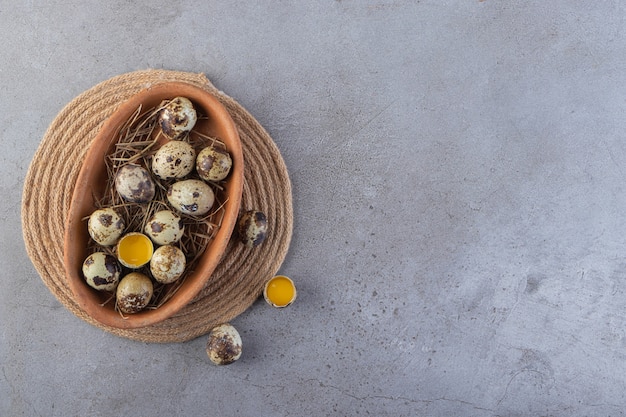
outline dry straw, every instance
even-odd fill
[[[22,228],[27,251],[42,280],[58,300],[76,316],[108,332],[134,340],[161,343],[186,341],[208,333],[214,326],[231,320],[244,311],[261,295],[264,283],[277,272],[285,258],[291,240],[293,217],[290,183],[286,167],[278,149],[267,132],[241,105],[215,88],[203,74],[161,70],[143,70],[120,75],[98,84],[74,99],[58,114],[49,127],[32,161],[25,179],[22,206]],[[203,290],[190,303],[174,316],[158,324],[138,329],[127,330],[109,327],[97,322],[77,305],[64,273],[63,254],[63,239],[64,227],[74,186],[87,149],[103,123],[120,104],[143,89],[159,83],[173,81],[187,83],[213,93],[226,108],[235,122],[241,139],[245,164],[241,210],[254,209],[264,211],[268,218],[269,237],[260,247],[250,249],[238,243],[234,235],[221,261]]]

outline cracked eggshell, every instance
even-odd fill
[[[163,284],[169,284],[181,277],[185,270],[186,264],[186,259],[182,250],[174,246],[166,245],[158,248],[154,253],[150,262],[150,270],[155,280]]]
[[[232,167],[232,159],[230,155],[226,150],[220,149],[210,146],[201,150],[196,159],[196,171],[201,178],[206,181],[220,181],[225,179],[228,175]]]
[[[185,214],[196,216],[201,216],[209,212],[213,205],[215,198],[214,193],[211,187],[203,181],[194,179],[179,181],[170,186],[167,191],[167,198],[172,207]]]
[[[114,256],[100,252],[95,252],[88,256],[83,263],[82,270],[85,280],[89,286],[97,290],[104,291],[113,291],[117,287],[122,271],[122,267]]]
[[[153,283],[147,275],[137,272],[131,272],[122,278],[117,287],[116,294],[116,304],[118,309],[123,313],[131,314],[139,312],[149,304],[153,294]]]
[[[159,124],[164,134],[170,138],[175,139],[187,132],[191,131],[197,122],[197,114],[191,101],[184,97],[176,97],[169,102],[159,113]]]
[[[267,219],[264,213],[259,211],[251,210],[245,212],[240,218],[237,224],[237,229],[238,235],[242,243],[251,248],[258,246],[265,240],[267,233]]]
[[[122,217],[112,208],[106,208],[102,209],[98,209],[91,214],[88,221],[88,230],[89,234],[94,241],[100,245],[105,246],[110,246],[116,243],[124,231],[125,227],[125,223]]]
[[[212,329],[209,335],[206,348],[207,354],[210,360],[217,365],[228,365],[239,359],[242,353],[242,341],[240,335],[234,326],[228,323],[225,323]]]
[[[148,170],[139,165],[133,164],[128,164],[121,167],[118,171],[115,178],[115,186],[117,191],[123,199],[129,202],[140,203],[145,203],[150,201],[154,198],[156,189],[155,184]]]
[[[153,157],[152,162],[152,170],[156,176],[164,180],[175,179],[179,179],[184,177],[192,172],[196,161],[196,152],[192,145],[187,142],[181,141],[170,141],[159,148]]]
[[[175,213],[169,210],[162,210],[153,214],[146,224],[144,231],[151,239],[155,243],[159,245],[168,245],[179,241],[183,235],[184,231],[184,224],[182,218]]]

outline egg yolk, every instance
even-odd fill
[[[136,233],[138,234],[131,234],[127,235],[120,240],[118,247],[118,257],[122,263],[129,267],[139,267],[144,265],[151,260],[153,252],[153,246],[149,238],[142,234]]]
[[[277,276],[270,280],[266,288],[266,297],[270,302],[279,307],[284,307],[291,303],[295,297],[295,287],[292,281],[283,276]]]

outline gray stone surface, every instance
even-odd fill
[[[522,1],[475,0],[262,2],[118,1],[0,2],[0,225],[0,416],[220,415],[225,416],[385,416],[623,416],[626,379],[626,190],[623,182],[626,172],[626,62],[625,5],[618,1]],[[292,178],[295,215],[294,240],[281,271],[296,280],[300,299],[286,311],[273,310],[260,301],[233,322],[245,341],[243,358],[229,367],[213,367],[204,353],[205,337],[181,344],[144,344],[110,335],[75,318],[46,289],[26,255],[20,232],[20,201],[25,173],[48,124],[67,102],[96,83],[118,74],[149,67],[203,72],[221,89],[239,101],[267,128],[281,150]]]

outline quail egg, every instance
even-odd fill
[[[237,229],[239,237],[242,243],[249,247],[255,247],[260,245],[265,240],[267,232],[267,219],[264,213],[259,211],[251,210],[245,212],[240,218],[237,224]]]
[[[148,171],[140,165],[132,164],[128,164],[121,167],[118,171],[115,178],[115,188],[123,199],[129,202],[140,203],[144,203],[148,202],[154,198],[156,189],[155,184]]]
[[[137,272],[131,272],[122,278],[117,287],[116,298],[117,307],[121,312],[130,314],[139,312],[149,304],[153,294],[153,283],[147,275]]]
[[[85,280],[89,286],[97,290],[109,291],[113,291],[118,284],[122,270],[122,268],[114,256],[101,252],[95,252],[88,256],[83,263],[82,270]]]
[[[168,200],[173,207],[180,212],[194,216],[201,216],[209,212],[213,205],[215,197],[212,188],[203,181],[194,179],[179,181],[171,185],[167,191],[167,196]]]
[[[168,284],[176,281],[184,273],[186,265],[186,259],[184,254],[181,249],[171,245],[166,245],[158,248],[154,253],[150,262],[150,270],[155,280],[164,284]]]
[[[131,232],[123,236],[118,242],[116,246],[116,254],[121,264],[132,269],[137,269],[147,264],[150,260],[154,251],[154,247],[152,242],[149,237],[141,233],[135,232]]]
[[[297,296],[297,291],[294,282],[289,277],[282,275],[278,275],[267,281],[264,287],[263,295],[267,303],[277,308],[283,308],[292,304],[295,300]]]
[[[203,180],[210,181],[221,181],[227,177],[232,167],[232,159],[230,155],[227,151],[210,146],[201,150],[196,159],[196,170],[198,174]]]
[[[195,125],[197,120],[197,115],[192,103],[190,100],[184,97],[176,97],[169,102],[159,113],[159,124],[164,134],[173,139],[177,138],[187,132],[191,131]]]
[[[196,152],[192,145],[187,142],[181,141],[170,141],[157,150],[152,160],[152,171],[160,178],[164,180],[173,179],[178,179],[184,177],[193,171],[196,158]]]
[[[88,222],[88,231],[92,239],[97,243],[103,246],[110,246],[115,244],[122,234],[125,228],[125,223],[123,218],[112,208],[102,208],[94,211],[90,216]]]
[[[183,220],[175,213],[169,210],[162,210],[153,214],[151,218],[147,222],[144,230],[153,242],[159,245],[168,245],[179,241],[183,235],[184,231],[184,227]]]
[[[239,359],[242,353],[242,341],[240,336],[235,327],[228,323],[225,323],[212,329],[209,335],[206,348],[207,354],[210,360],[217,365],[228,365]]]

